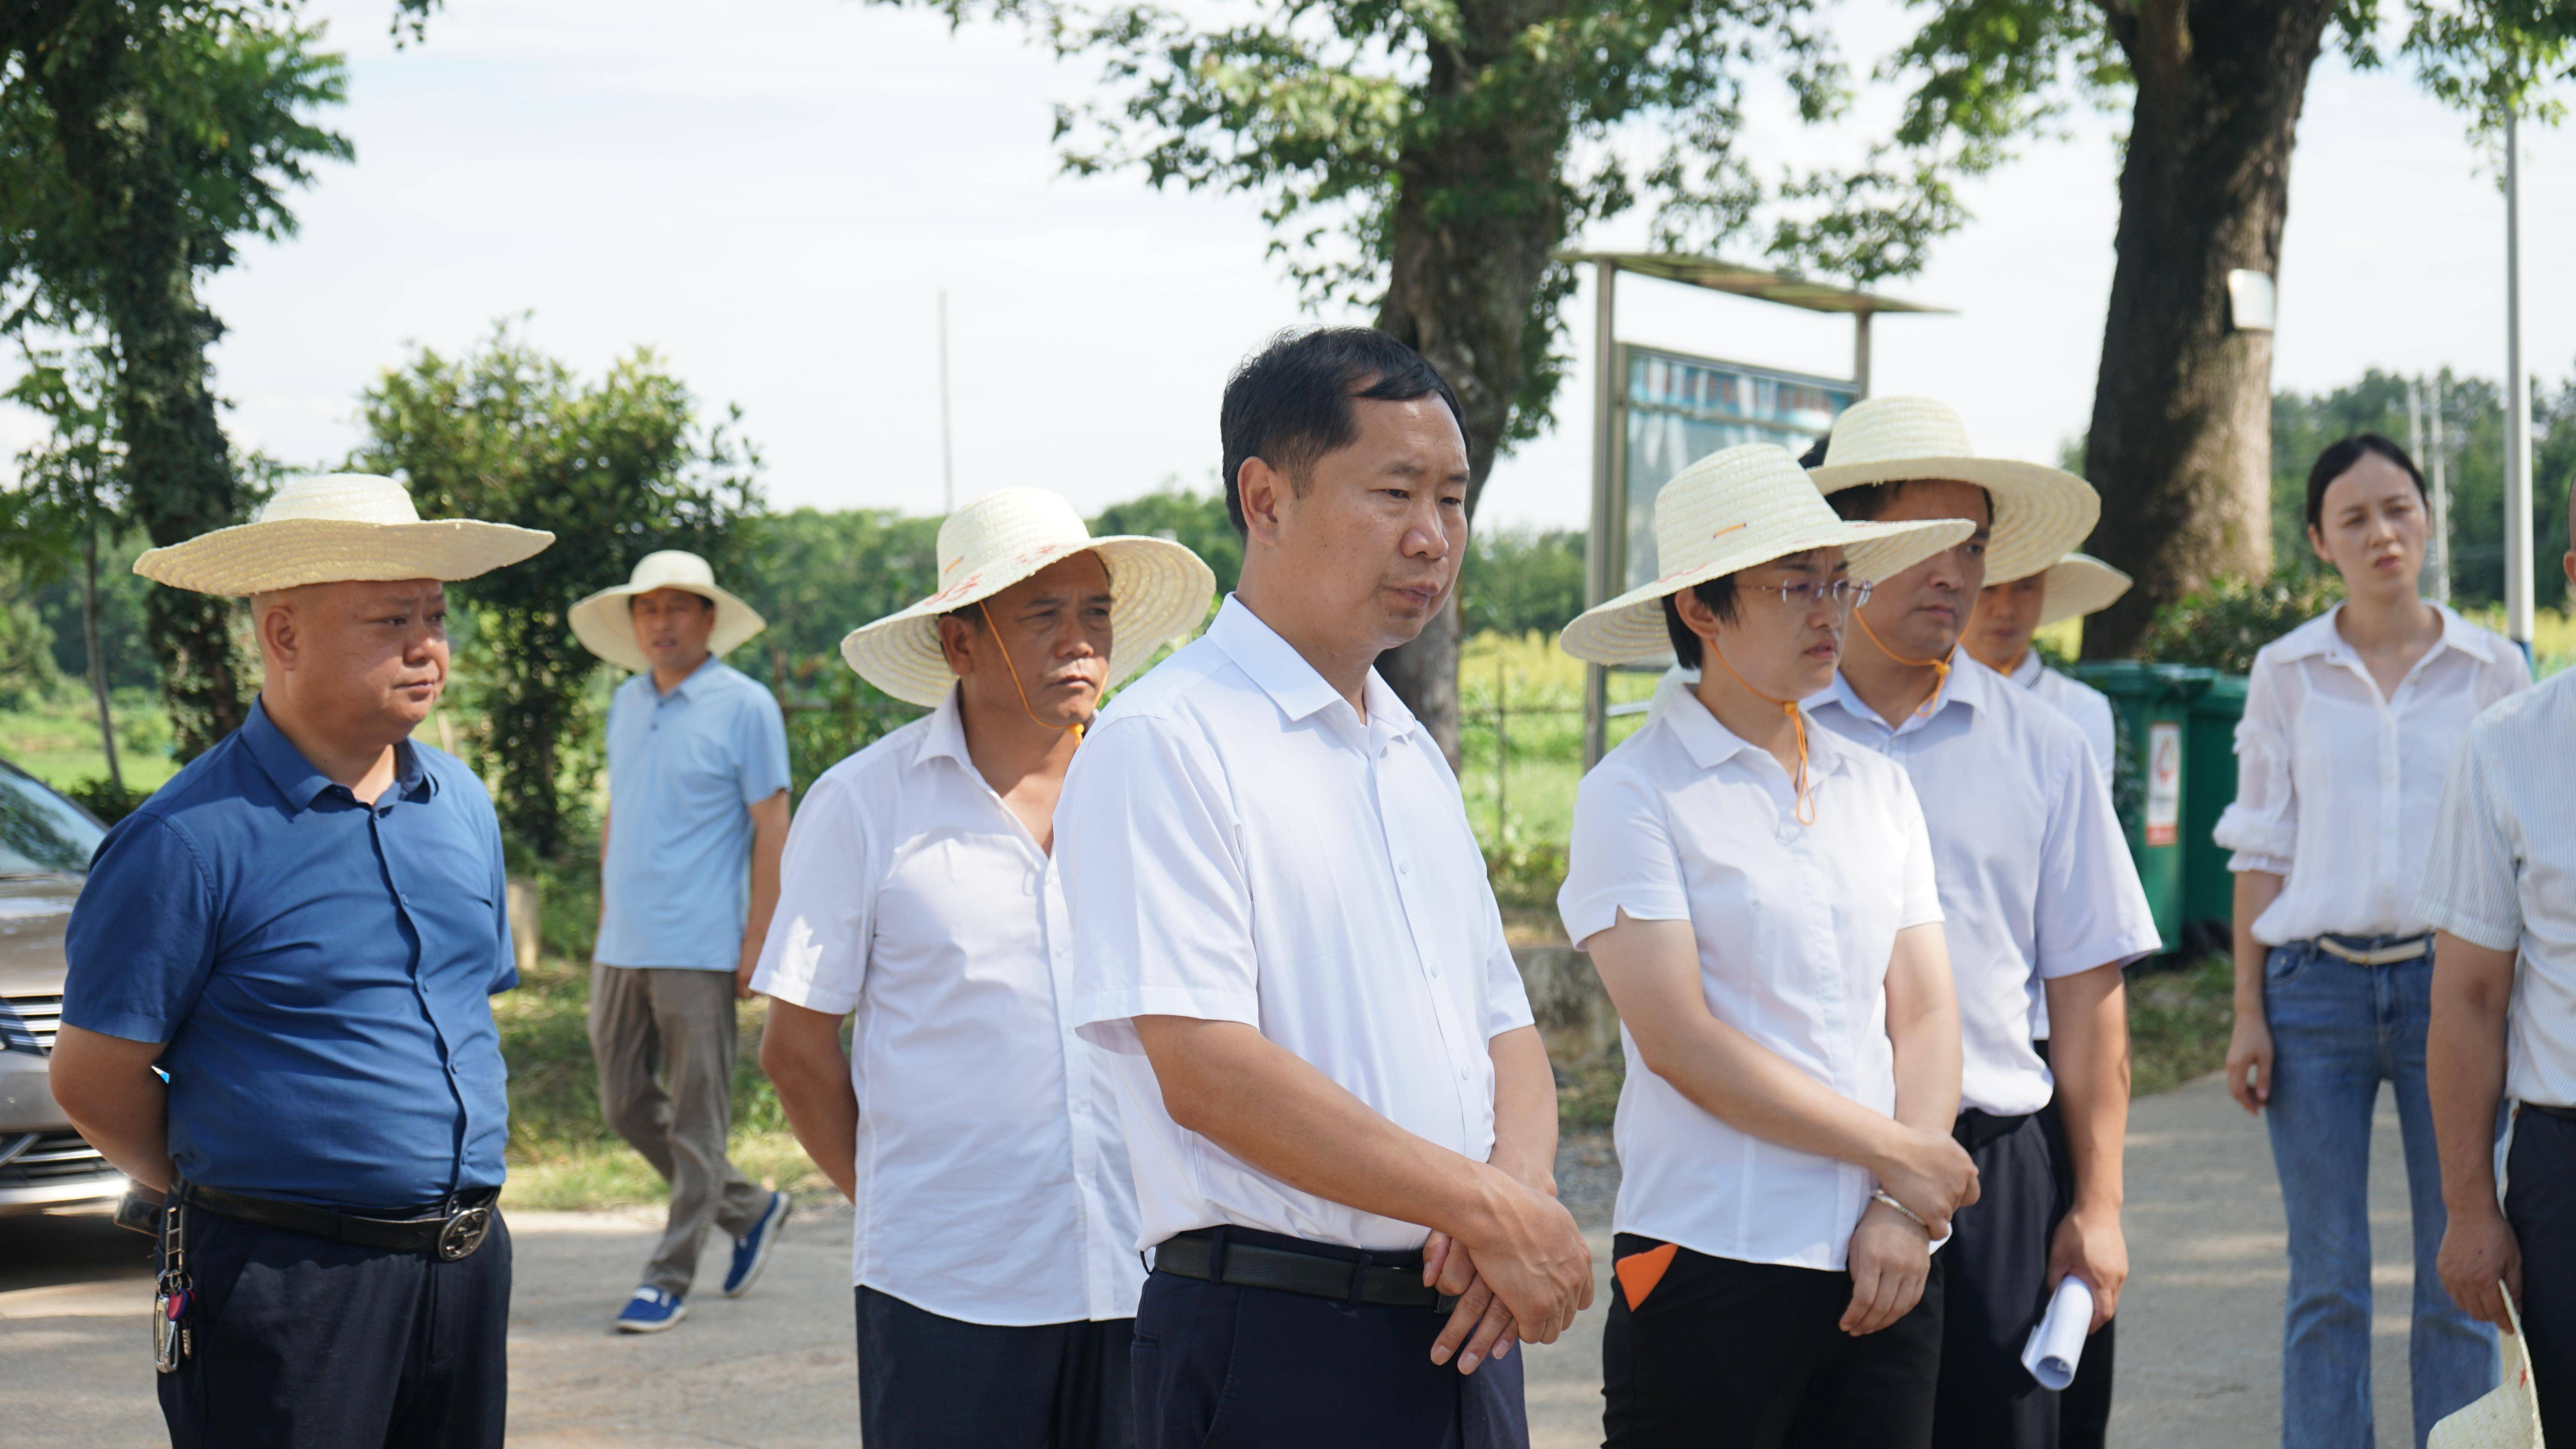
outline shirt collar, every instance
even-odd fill
[[[722,666],[719,657],[711,653],[706,658],[666,694],[662,693],[649,668],[643,676],[648,689],[657,699],[690,698],[703,682],[712,680],[715,671]]]
[[[2026,648],[2020,661],[2007,677],[2013,683],[2026,689],[2036,685],[2045,671],[2045,665],[2036,648]]]
[[[1299,652],[1230,593],[1204,636],[1227,655],[1292,721],[1305,719],[1338,703],[1349,704]],[[1400,738],[1417,726],[1417,719],[1372,667],[1363,684],[1371,733]]]
[[[1962,646],[1953,650],[1951,667],[1928,708],[1922,708],[1891,727],[1855,693],[1843,672],[1838,669],[1829,688],[1805,702],[1810,711],[1830,705],[1838,706],[1854,718],[1900,734],[1928,722],[1954,703],[1981,714],[1991,706],[1989,691],[2004,682],[2003,676],[1977,660]]]
[[[336,784],[310,763],[267,714],[263,699],[257,700],[239,733],[253,758],[278,789],[292,812],[302,812]],[[434,793],[436,777],[425,769],[412,742],[407,739],[396,743],[395,776],[391,789],[398,796],[412,798]]]
[[[2313,656],[2325,657],[2335,662],[2358,663],[2358,657],[2335,624],[2344,605],[2340,601],[2320,615],[2288,632],[2273,646],[2284,661]],[[2436,647],[2452,647],[2484,663],[2497,663],[2495,635],[2463,619],[2447,605],[2435,600],[2427,600],[2442,618],[2442,633]]]
[[[1718,721],[1694,689],[1683,689],[1662,716],[1699,770],[1709,770],[1741,753],[1769,758],[1768,753],[1737,735]],[[1833,731],[1819,727],[1812,719],[1807,722],[1806,735],[1810,764],[1818,774],[1832,774],[1847,761],[1845,747]]]
[[[963,729],[959,686],[952,685],[928,719],[927,727],[914,753],[913,762],[917,768],[937,758],[946,757],[971,771],[973,767]]]

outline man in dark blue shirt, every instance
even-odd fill
[[[504,1428],[510,1242],[492,1207],[504,1174],[506,1076],[487,996],[515,984],[498,822],[480,781],[454,758],[409,740],[448,678],[444,581],[533,555],[552,535],[477,523],[421,523],[391,480],[338,476],[290,482],[255,522],[144,555],[138,573],[208,593],[247,594],[264,664],[262,696],[245,725],[192,763],[106,836],[71,921],[63,1030],[51,1065],[54,1092],[84,1136],[147,1190],[164,1194],[161,1291],[169,1332],[159,1395],[175,1444],[499,1446]]]

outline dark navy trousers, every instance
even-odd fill
[[[861,1442],[890,1449],[1131,1449],[1136,1440],[1130,1396],[1129,1352],[1134,1320],[1124,1319],[1018,1326],[986,1325],[948,1318],[863,1285],[856,1288]]]
[[[507,1381],[505,1340],[511,1283],[512,1241],[498,1214],[480,1250],[460,1261],[345,1244],[189,1209],[185,1241],[193,1351],[174,1373],[155,1376],[174,1449],[494,1449],[504,1441]],[[140,1368],[147,1349],[139,1338],[133,1349]]]
[[[1434,1309],[1363,1305],[1270,1289],[1215,1283],[1156,1272],[1146,1282],[1136,1322],[1133,1359],[1139,1449],[1526,1449],[1528,1436],[1520,1349],[1481,1364],[1472,1375],[1429,1361],[1430,1348],[1448,1319]]]

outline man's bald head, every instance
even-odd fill
[[[251,614],[263,661],[263,697],[272,715],[287,715],[353,745],[370,739],[386,746],[405,737],[428,715],[444,690],[449,664],[444,586],[435,579],[322,583],[254,595]]]

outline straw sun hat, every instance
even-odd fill
[[[1113,639],[1106,683],[1112,687],[1140,668],[1159,646],[1201,622],[1216,588],[1211,569],[1188,548],[1163,538],[1132,536],[1093,538],[1069,502],[1043,489],[1015,488],[996,491],[959,509],[943,522],[937,539],[940,591],[898,612],[854,630],[841,642],[842,657],[867,681],[897,699],[931,708],[940,704],[956,680],[940,647],[936,620],[943,614],[988,599],[1067,557],[1086,551],[1099,554],[1111,577]]]
[[[628,583],[599,590],[572,606],[567,619],[578,640],[594,654],[616,666],[641,674],[652,666],[635,639],[630,612],[632,598],[663,588],[679,589],[707,599],[715,605],[716,619],[707,645],[711,654],[719,657],[751,639],[766,627],[766,620],[746,602],[715,584],[710,566],[698,555],[676,549],[650,553],[636,563]]]
[[[134,573],[169,586],[208,594],[244,596],[333,581],[466,580],[531,557],[553,543],[553,533],[476,520],[421,520],[407,490],[393,479],[359,473],[296,478],[284,483],[250,523],[218,529],[180,543],[146,551],[133,564]]]
[[[2110,606],[2128,591],[2134,581],[2125,572],[2081,552],[2069,554],[2045,571],[2044,599],[2038,627],[2044,627],[2067,619],[2090,615]]]
[[[1789,453],[1775,445],[1753,444],[1721,450],[1690,465],[1663,486],[1656,499],[1654,517],[1657,557],[1669,570],[1662,578],[1585,612],[1562,632],[1560,646],[1579,659],[1605,665],[1665,662],[1672,647],[1660,604],[1663,598],[1712,579],[1822,546],[1843,548],[1855,579],[1881,580],[1969,537],[1975,525],[1960,519],[1880,523],[1845,521],[1835,514]]]
[[[2099,496],[2087,481],[2058,469],[2019,461],[1975,456],[1959,415],[1942,403],[1922,397],[1890,396],[1858,401],[1835,419],[1823,466],[1809,471],[1816,487],[1826,495],[1856,486],[1920,480],[1955,480],[1983,487],[1992,499],[1993,513],[1984,580],[1988,585],[2009,582],[2050,567],[2083,542],[2099,520]]]

